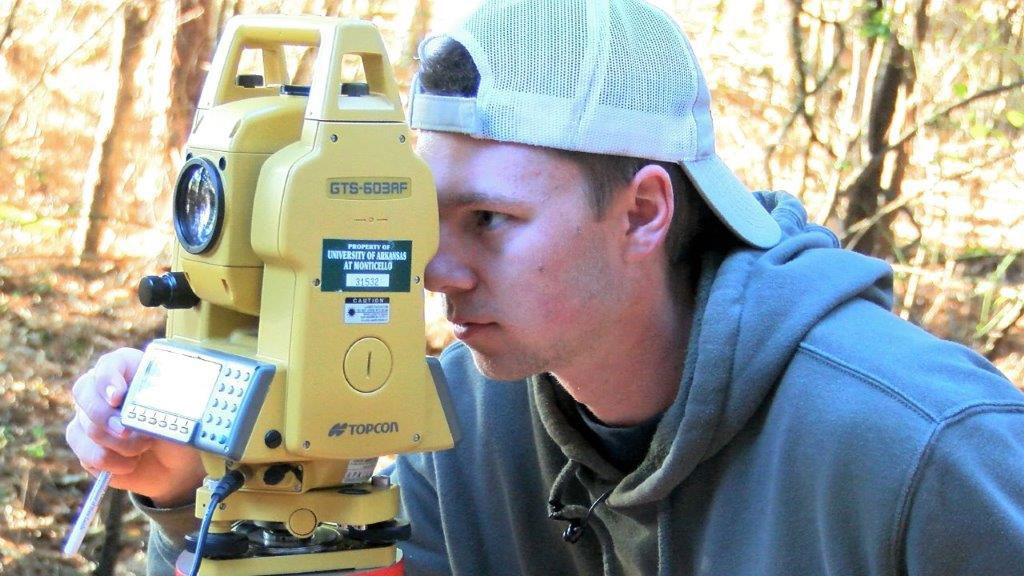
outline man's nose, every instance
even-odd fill
[[[471,290],[476,282],[476,277],[466,258],[461,255],[462,250],[458,249],[454,242],[447,241],[446,236],[443,232],[440,239],[438,251],[428,263],[424,273],[424,283],[427,290],[448,294]]]

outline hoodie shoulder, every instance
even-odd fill
[[[967,409],[989,405],[1024,405],[1024,395],[986,359],[967,347],[957,343],[943,340],[877,306],[861,300],[855,300],[842,305],[818,323],[808,334],[799,346],[794,362],[818,364],[849,385],[873,389],[884,397],[903,406],[918,417],[931,422],[939,422],[952,417]]]

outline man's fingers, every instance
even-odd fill
[[[138,467],[139,456],[124,456],[106,448],[92,441],[84,429],[81,419],[75,418],[69,426],[66,432],[66,439],[70,447],[78,457],[83,467],[93,473],[100,470],[110,471],[114,475],[125,475],[130,474]]]
[[[106,385],[100,379],[95,370],[91,370],[76,383],[74,391],[75,400],[80,414],[97,425],[105,426],[109,419],[118,412],[102,395],[100,388]]]
[[[118,415],[111,416],[105,425],[98,424],[80,412],[76,417],[79,422],[80,430],[93,442],[103,447],[128,457],[137,456],[150,449],[153,442],[152,438],[144,434],[125,428],[121,423]]]
[[[120,406],[126,393],[128,386],[136,371],[142,356],[142,352],[138,350],[129,348],[123,348],[104,355],[98,360],[94,369],[102,387],[101,394],[110,405],[116,407]]]
[[[93,370],[96,374],[96,384],[95,389],[108,405],[112,407],[120,407],[127,390],[128,382],[124,374],[124,368],[120,364],[117,358],[111,358],[111,353],[100,358]]]

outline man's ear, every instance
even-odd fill
[[[668,172],[662,167],[656,164],[648,164],[638,171],[630,183],[627,190],[619,198],[625,203],[619,207],[625,217],[626,231],[624,238],[625,256],[630,259],[644,259],[653,256],[661,256],[664,252],[664,246],[675,209],[672,183]]]

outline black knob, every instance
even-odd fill
[[[139,301],[143,306],[150,307],[164,306],[169,309],[185,309],[193,307],[199,303],[199,299],[191,289],[184,274],[180,272],[173,272],[158,276],[146,276],[140,282],[138,288]]]
[[[348,83],[343,83],[341,89],[341,94],[347,96],[355,97],[366,96],[370,93],[368,83],[360,83],[350,82]]]
[[[287,474],[287,473],[292,471],[292,466],[285,464],[275,464],[266,469],[263,475],[263,483],[269,486],[275,485],[281,482]]]
[[[277,430],[270,430],[265,434],[264,439],[265,444],[268,448],[275,449],[280,446],[282,441],[282,437],[281,433]]]
[[[262,75],[256,74],[243,74],[237,76],[237,84],[242,87],[251,88],[259,87],[264,85],[264,79]]]

